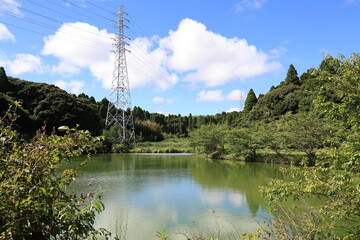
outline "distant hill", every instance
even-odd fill
[[[16,123],[20,132],[31,134],[44,125],[48,131],[52,131],[60,126],[65,125],[71,127],[75,127],[79,124],[79,129],[89,130],[94,135],[99,134],[101,129],[99,113],[95,101],[92,101],[88,98],[78,97],[63,90],[55,86],[44,83],[36,83],[22,80],[6,76],[4,69],[0,83],[0,114],[2,115],[8,108],[9,104],[13,106],[15,101],[19,101],[22,105],[18,109],[19,118]]]

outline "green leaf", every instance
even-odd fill
[[[67,126],[61,126],[57,129],[60,131],[68,131],[71,129]]]

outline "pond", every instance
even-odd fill
[[[78,177],[72,189],[77,192],[101,191],[106,210],[97,216],[95,225],[109,230],[120,239],[131,239],[143,240],[156,239],[156,231],[166,230],[173,239],[186,239],[184,234],[189,236],[193,233],[203,233],[207,236],[219,234],[223,236],[231,236],[240,232],[253,232],[272,217],[265,211],[265,203],[259,193],[259,186],[265,186],[270,178],[279,177],[278,165],[224,161],[210,161],[198,155],[180,154],[104,154],[100,155],[93,155],[85,167],[81,168],[82,172]],[[70,167],[79,163],[83,159],[77,159],[69,163]]]

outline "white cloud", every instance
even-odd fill
[[[131,87],[143,87],[154,86],[160,90],[165,90],[170,88],[176,84],[179,80],[178,76],[174,73],[172,73],[168,70],[166,65],[167,59],[164,49],[158,48],[151,50],[154,47],[155,41],[154,39],[142,38],[137,38],[132,41],[129,46],[129,49],[131,53],[127,55],[128,67],[129,75],[129,79]]]
[[[236,101],[240,101],[244,100],[244,99],[246,95],[246,93],[244,91],[240,90],[234,90],[230,92],[226,97],[227,100]]]
[[[197,95],[196,101],[199,102],[220,102],[224,100],[225,99],[223,95],[222,90],[210,90],[208,91],[204,90],[200,92]]]
[[[219,86],[234,80],[244,81],[249,78],[278,70],[282,66],[272,56],[259,50],[254,45],[249,45],[245,39],[234,38],[230,39],[207,30],[205,25],[190,19],[185,19],[180,22],[177,30],[169,32],[168,37],[160,38],[155,36],[151,38],[137,38],[130,42],[128,48],[131,52],[126,54],[130,88],[145,87],[157,90],[167,90],[175,85],[181,80],[195,86],[200,83],[208,87]],[[46,55],[51,55],[59,58],[59,63],[53,67],[53,71],[65,75],[71,75],[78,74],[85,69],[89,70],[93,76],[100,80],[105,88],[111,88],[115,58],[115,54],[111,53],[114,34],[85,23],[64,23],[55,34],[44,38],[45,43],[42,53]]]
[[[8,40],[15,41],[15,37],[8,29],[4,24],[0,23],[0,41],[3,40]]]
[[[271,49],[269,52],[269,57],[273,59],[275,59],[281,57],[284,53],[288,51],[287,48],[283,47],[276,47],[278,48]]]
[[[65,75],[78,74],[83,69],[89,69],[93,76],[102,81],[103,87],[110,89],[112,84],[115,54],[111,52],[113,40],[116,36],[113,34],[86,23],[76,22],[78,23],[64,23],[54,35],[48,36],[44,39],[45,43],[42,53],[46,55],[53,55],[59,59],[59,64],[53,68],[53,72],[61,73]],[[166,59],[166,56],[161,49],[150,50],[154,41],[144,38],[137,38],[130,43],[129,49],[131,53],[127,53],[127,63],[130,86],[131,88],[155,86],[157,89],[164,90],[169,88],[178,82],[178,77],[174,74],[168,73],[164,68],[163,63]]]
[[[101,30],[96,27],[86,23],[78,22],[74,23],[64,23],[53,36],[51,35],[44,38],[45,44],[42,51],[43,55],[53,55],[59,59],[59,64],[53,67],[53,71],[59,73],[66,75],[79,73],[81,69],[88,68],[96,78],[102,81],[104,87],[110,88],[111,84],[114,61],[111,51],[113,49],[112,45],[112,39],[115,35],[107,32],[106,30]]]
[[[261,9],[266,2],[268,0],[241,0],[241,1],[235,4],[235,10],[238,11],[243,11],[249,9],[254,9],[256,10]]]
[[[1,54],[0,57],[0,65],[1,65],[6,68],[7,72],[11,74],[12,75],[20,75],[20,74],[32,72],[41,73],[45,72],[47,68],[43,63],[40,57],[30,54],[24,54],[20,53],[22,54],[16,54],[14,59],[9,59],[5,54]]]
[[[9,67],[9,71],[14,74],[16,75],[21,74],[26,72],[41,71],[40,69],[42,64],[41,62],[41,58],[40,57],[29,54],[16,54],[16,57],[14,61],[12,61]]]
[[[235,112],[239,112],[242,110],[240,108],[234,107],[232,108],[231,108],[225,112],[228,112],[226,113]]]
[[[10,13],[19,17],[23,17],[23,13],[19,10],[19,7],[22,5],[15,0],[1,0],[0,3],[0,9],[6,12]],[[3,15],[0,11],[0,16]]]
[[[186,73],[185,80],[193,83],[200,82],[210,87],[223,85],[232,80],[244,80],[266,73],[275,71],[282,67],[278,61],[270,61],[268,54],[261,52],[254,45],[249,45],[245,39],[233,38],[229,39],[220,35],[207,30],[205,25],[190,19],[183,19],[179,25],[177,31],[170,31],[168,37],[160,40],[160,46],[168,55],[168,64],[170,68],[182,73]]]
[[[75,80],[67,82],[63,81],[64,80],[59,80],[54,83],[55,85],[64,90],[69,91],[74,94],[80,94],[82,91],[83,93],[82,88],[86,85],[83,82],[79,81],[75,81]]]
[[[167,99],[162,97],[156,96],[155,96],[152,101],[152,102],[156,104],[165,103],[172,104],[173,102],[173,100],[171,99]]]
[[[226,95],[224,95],[222,90],[204,90],[200,92],[197,95],[196,101],[199,102],[220,102],[225,100],[232,101],[244,101],[246,94],[244,91],[240,90],[234,90],[229,93]]]

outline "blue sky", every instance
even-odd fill
[[[130,20],[126,34],[130,37],[127,58],[132,104],[152,112],[160,112],[164,114],[199,115],[215,114],[225,111],[241,111],[247,91],[252,87],[256,94],[266,93],[272,85],[277,85],[284,79],[289,65],[293,63],[299,75],[311,67],[317,67],[326,53],[335,56],[342,54],[346,56],[359,51],[360,35],[360,0],[175,0],[0,0],[0,66],[4,66],[8,75],[30,81],[54,84],[71,93],[78,94],[83,92],[99,101],[105,97],[109,98],[114,60],[112,40],[116,33],[112,20],[116,20],[115,13],[120,5],[124,5]]]

